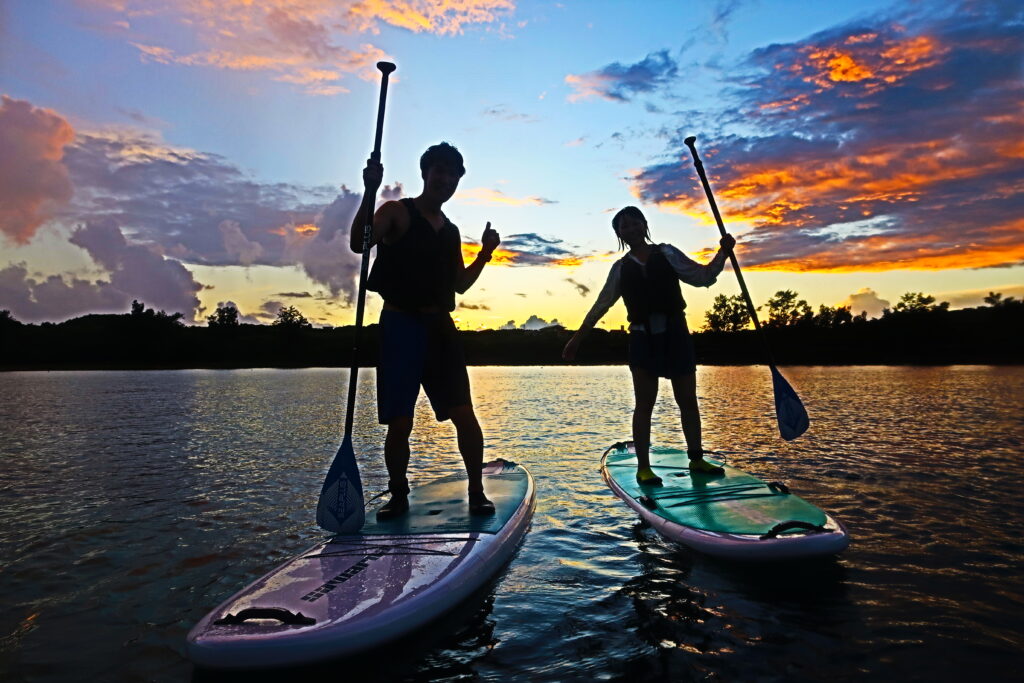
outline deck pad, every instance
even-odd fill
[[[725,474],[691,473],[688,468],[688,458],[685,450],[657,447],[652,447],[650,453],[652,469],[664,481],[662,486],[639,485],[635,478],[637,461],[633,450],[620,449],[609,453],[606,462],[608,475],[632,498],[639,501],[655,515],[690,528],[724,533],[755,535],[765,534],[781,522],[794,520],[818,526],[826,523],[826,515],[822,510],[795,495],[785,493],[754,476],[712,459],[707,460],[724,468]]]
[[[522,468],[513,468],[508,471],[487,475],[486,480],[486,492],[489,499],[494,503],[496,511],[494,515],[470,515],[467,500],[467,477],[464,472],[413,487],[409,497],[410,507],[409,512],[393,520],[377,521],[374,514],[368,514],[366,521],[359,533],[363,535],[390,535],[476,532],[493,534],[499,532],[519,507],[529,484],[528,476]]]

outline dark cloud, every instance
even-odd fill
[[[506,121],[517,121],[531,123],[541,120],[535,116],[511,110],[506,104],[500,104],[485,108],[482,112],[482,115]]]
[[[576,281],[571,278],[566,278],[566,281],[573,285],[581,296],[586,297],[590,291],[590,287]]]
[[[485,304],[472,304],[463,302],[459,302],[457,307],[461,309],[472,310],[491,310],[490,307]]]
[[[563,240],[556,238],[547,238],[535,233],[521,233],[503,237],[500,249],[510,254],[508,262],[514,265],[544,265],[549,264],[560,265],[567,260],[577,260],[573,250],[569,249]]]
[[[277,318],[278,312],[283,308],[287,308],[283,302],[275,300],[266,300],[260,307],[259,311],[258,311],[252,315],[262,322],[271,321]]]
[[[725,219],[749,221],[756,228],[742,240],[742,259],[753,266],[795,270],[882,270],[898,268],[932,269],[999,266],[1024,262],[1024,186],[1024,123],[1019,114],[1024,98],[1021,75],[1024,40],[1024,9],[1008,3],[967,2],[948,7],[935,3],[918,5],[899,15],[879,16],[831,29],[795,43],[771,45],[753,52],[746,63],[749,71],[723,111],[723,118],[741,116],[744,132],[723,132],[714,141],[705,141],[701,152]],[[633,179],[641,199],[706,216],[706,202],[682,141],[693,129],[679,129],[667,149],[669,162],[648,166]]]
[[[710,30],[723,41],[728,41],[728,26],[736,10],[743,4],[743,0],[718,0],[712,8],[712,14],[710,22]]]
[[[623,102],[631,100],[636,95],[650,93],[674,80],[678,73],[678,65],[675,59],[670,56],[666,49],[650,54],[640,62],[626,65],[616,62],[595,71],[580,75],[570,74],[564,80],[577,91],[568,98],[573,101],[590,97],[600,97],[610,100]]]
[[[314,296],[311,293],[307,292],[280,292],[273,295],[274,296],[285,298],[310,298]]]

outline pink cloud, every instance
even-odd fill
[[[13,99],[5,95],[0,104],[0,231],[16,244],[26,244],[31,240],[38,228],[50,218],[56,210],[71,199],[74,189],[63,161],[64,148],[74,140],[74,130],[64,119],[52,111],[34,107],[27,101]]]

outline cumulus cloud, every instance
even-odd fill
[[[840,306],[849,306],[850,310],[853,315],[859,315],[865,311],[870,318],[880,317],[884,309],[891,308],[889,301],[880,298],[874,290],[870,288],[863,288],[850,295],[847,299],[840,303]]]
[[[388,185],[384,185],[379,192],[379,200],[392,201],[401,199],[404,195],[404,189],[401,183],[395,182],[394,186]]]
[[[128,245],[120,229],[112,219],[86,224],[76,229],[69,241],[86,250],[97,264],[102,265],[110,274],[109,286],[122,293],[126,300],[136,298],[156,309],[183,313],[185,321],[192,322],[200,303],[195,294],[203,288],[181,263],[173,259],[165,258],[155,248],[139,245]]]
[[[627,102],[637,95],[650,93],[666,85],[675,79],[678,73],[678,64],[669,54],[666,49],[649,54],[643,61],[626,65],[616,62],[595,71],[579,75],[570,74],[565,77],[565,82],[575,90],[567,99],[573,102],[590,98],[601,98],[612,101]]]
[[[232,300],[218,302],[216,305],[217,308],[228,307],[234,307],[238,312],[238,322],[246,324],[261,324],[262,321],[255,316],[244,314],[238,305]]]
[[[73,141],[75,134],[71,126],[60,116],[52,111],[34,107],[27,101],[13,99],[5,95],[0,100],[0,230],[7,239],[17,244],[24,244],[30,241],[39,227],[51,217],[55,211],[71,199],[73,191],[71,180],[63,161],[65,147]]]
[[[347,247],[348,229],[361,197],[342,186],[340,192],[329,188],[257,183],[219,156],[172,146],[150,136],[123,131],[114,133],[82,133],[66,155],[66,163],[79,194],[66,212],[68,217],[97,223],[111,219],[131,232],[133,243],[148,245],[183,262],[207,265],[299,265],[314,281],[327,287],[333,295],[351,299],[354,292],[353,278],[358,270],[358,259]],[[401,195],[400,184],[385,189],[388,195]]]
[[[865,270],[979,268],[1024,263],[1024,143],[1024,121],[1019,114],[1024,98],[1019,66],[1024,55],[1024,24],[1019,7],[993,2],[966,2],[948,7],[925,3],[897,16],[881,16],[834,28],[794,43],[771,45],[753,52],[746,63],[750,73],[720,116],[743,124],[701,149],[716,195],[728,222],[747,221],[754,229],[742,239],[743,261],[755,268],[800,271],[861,271]],[[638,198],[706,219],[706,203],[681,140],[692,131],[681,127],[667,151],[672,161],[646,167],[632,179]]]
[[[25,322],[60,321],[88,312],[99,313],[123,313],[128,311],[131,298],[108,282],[87,280],[80,278],[52,275],[47,277],[31,276],[24,264],[11,264],[0,270],[0,302],[3,308],[9,309],[14,317]]]
[[[553,319],[549,322],[536,315],[532,315],[522,324],[521,329],[530,330],[537,330],[560,325],[562,324],[557,319]]]
[[[514,320],[509,320],[503,325],[497,328],[501,330],[513,330],[517,329],[526,330],[538,330],[561,325],[557,319],[553,319],[549,322],[534,314],[529,317],[522,325],[517,326]]]
[[[231,257],[237,258],[239,263],[246,266],[251,265],[263,255],[263,248],[259,243],[249,240],[243,233],[238,222],[226,220],[221,222],[218,227],[222,235],[226,253]]]
[[[182,264],[173,259],[165,258],[153,248],[129,244],[115,223],[109,220],[82,225],[74,231],[70,241],[88,252],[94,262],[107,272],[107,280],[89,280],[71,275],[31,276],[23,264],[11,264],[0,271],[0,302],[18,318],[29,322],[60,321],[86,313],[122,313],[127,311],[132,300],[137,299],[156,309],[182,313],[184,321],[193,322],[200,303],[195,294],[203,287]]]

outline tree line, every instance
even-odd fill
[[[59,323],[26,324],[15,319],[8,310],[0,311],[0,369],[242,368],[253,367],[348,367],[354,360],[355,327],[315,328],[294,306],[282,307],[271,325],[243,323],[235,306],[218,307],[203,326],[184,325],[182,314],[156,311],[135,300],[128,314],[90,314]],[[791,289],[778,292],[766,302],[764,324],[776,362],[789,365],[870,364],[1024,364],[1024,302],[992,292],[981,307],[956,310],[921,292],[909,292],[879,318],[869,319],[865,314],[853,315],[848,307],[820,306],[817,313]],[[752,328],[742,297],[719,295],[705,317],[705,328],[693,334],[699,364],[757,364],[768,359],[762,342]],[[469,365],[562,365],[561,350],[572,333],[558,325],[539,330],[461,331]],[[629,333],[596,329],[580,351],[576,363],[599,365],[625,364]],[[364,366],[376,365],[377,326],[371,323],[362,332],[358,362]]]
[[[816,314],[808,303],[793,290],[781,290],[769,298],[765,306],[755,308],[759,313],[766,308],[767,318],[758,320],[770,328],[779,328],[795,326],[811,326],[829,328],[868,322],[866,310],[854,316],[850,306],[830,306],[821,304]],[[713,332],[731,332],[751,328],[753,324],[749,309],[742,295],[717,295],[712,306],[705,314],[705,330]],[[936,297],[919,292],[907,292],[902,295],[894,307],[883,309],[882,318],[905,315],[919,316],[929,314],[941,314],[949,310],[949,302],[936,302]],[[983,299],[986,305],[993,308],[1019,309],[1024,303],[1012,296],[1004,299],[1001,293],[991,292]]]

